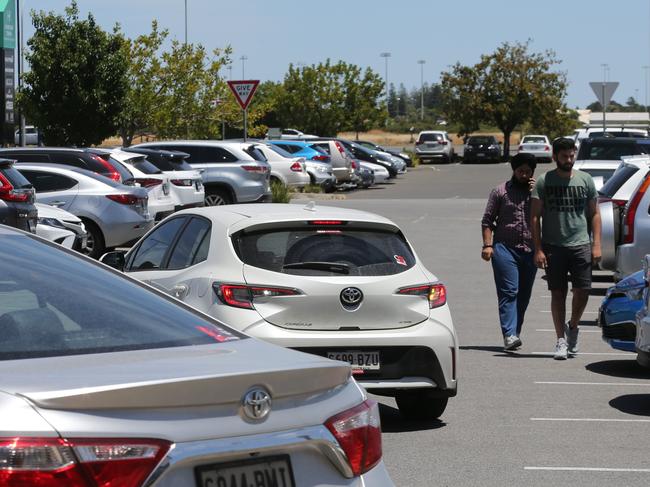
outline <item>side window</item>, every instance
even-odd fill
[[[179,231],[187,220],[187,217],[179,217],[171,220],[159,226],[140,244],[127,266],[127,270],[131,271],[161,269],[165,258]]]
[[[317,144],[313,144],[312,147],[316,147],[319,149],[320,149],[328,154],[331,154],[330,150],[329,143],[315,143]]]
[[[78,184],[78,181],[63,175],[31,170],[22,170],[20,171],[23,175],[34,187],[37,193],[44,193],[54,191],[62,191],[72,188]]]
[[[211,226],[209,221],[202,218],[194,217],[184,229],[173,250],[166,269],[182,269],[193,265],[206,259],[210,238],[210,230]]]
[[[89,169],[87,164],[79,157],[71,154],[52,154],[52,161],[58,164],[63,164],[72,166],[84,169]]]
[[[153,147],[153,148],[167,150],[181,151],[190,155],[187,161],[190,164],[198,164],[207,162],[204,156],[205,156],[202,146],[191,146],[187,145],[171,146],[166,145],[166,146]]]
[[[227,150],[223,148],[219,147],[206,147],[206,157],[208,161],[213,162],[235,162],[239,159]]]

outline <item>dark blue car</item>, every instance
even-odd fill
[[[639,271],[626,277],[608,289],[599,309],[598,322],[602,329],[602,337],[612,348],[624,351],[635,352],[635,344],[636,332],[635,315],[643,306],[642,296],[645,285],[643,271]]]

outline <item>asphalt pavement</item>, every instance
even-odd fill
[[[550,357],[556,342],[550,313],[550,295],[539,271],[522,333],[523,348],[515,353],[503,353],[491,266],[481,260],[480,220],[490,189],[510,175],[509,165],[422,165],[399,177],[396,183],[347,194],[345,200],[323,201],[318,204],[367,210],[386,216],[400,225],[425,265],[447,285],[449,302],[460,343],[458,396],[451,399],[441,421],[415,422],[402,420],[392,399],[376,397],[381,403],[385,461],[396,486],[500,486],[511,485],[544,486],[568,484],[591,487],[605,485],[647,486],[650,469],[647,449],[650,426],[650,374],[637,366],[633,354],[613,351],[601,340],[600,329],[595,326],[596,311],[606,288],[612,283],[609,274],[596,271],[594,288],[581,325],[579,355],[572,359],[557,362]],[[539,165],[537,174],[551,169],[551,165]]]

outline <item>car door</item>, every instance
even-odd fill
[[[23,175],[34,187],[36,191],[36,201],[58,207],[68,211],[72,205],[78,193],[79,186],[78,181],[71,177],[53,172],[28,169],[17,168]]]
[[[200,303],[207,294],[209,300],[209,274],[202,277],[197,265],[206,261],[209,249],[211,224],[206,218],[191,215],[184,215],[166,220],[143,239],[128,258],[125,268],[126,273],[162,291],[199,309],[206,309]]]

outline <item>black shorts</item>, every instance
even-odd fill
[[[592,256],[590,244],[572,247],[561,247],[544,244],[543,248],[547,261],[547,266],[545,271],[549,290],[568,289],[569,273],[573,289],[591,289],[592,265]]]

